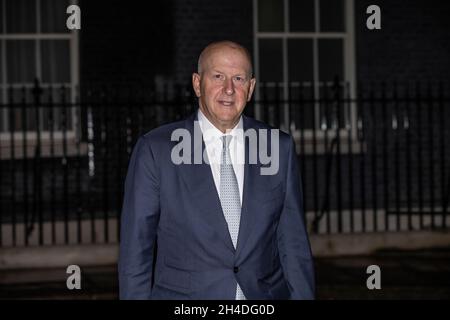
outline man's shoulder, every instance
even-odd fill
[[[168,123],[157,127],[143,134],[140,138],[146,142],[146,143],[154,145],[155,144],[167,144],[171,139],[172,133],[178,129],[185,128],[187,119],[177,121]]]

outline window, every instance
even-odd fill
[[[49,87],[53,90],[53,102],[58,103],[62,98],[63,94],[60,89],[63,85],[66,89],[64,95],[67,102],[74,102],[76,88],[78,84],[78,36],[76,32],[68,30],[66,26],[66,8],[75,1],[63,0],[0,0],[0,102],[4,107],[10,102],[20,103],[24,96],[23,87],[25,91],[27,104],[33,103],[32,90],[35,79],[39,80],[40,86],[44,89],[41,96],[44,102],[49,95]],[[19,110],[15,110],[11,115],[6,108],[1,108],[0,133],[15,131],[21,132],[26,131],[32,132],[37,129],[39,117],[39,128],[44,132],[50,130],[45,119],[45,108],[40,108],[40,116],[36,117],[34,110],[26,110],[26,121],[22,121],[22,116]],[[55,131],[61,130],[58,120],[61,114],[61,110],[55,110]],[[68,132],[73,131],[72,115],[69,111],[67,127]]]
[[[263,109],[276,97],[282,101],[278,105],[281,127],[294,133],[301,127],[307,137],[314,130],[319,137],[324,130],[340,128],[345,135],[346,128],[355,124],[355,113],[351,106],[344,106],[333,113],[333,107],[321,102],[330,100],[334,97],[353,96],[355,88],[355,69],[353,27],[353,0],[253,0],[254,20],[254,46],[255,70],[260,84],[257,88],[256,99],[263,102],[257,105],[255,112],[257,117],[262,117]],[[310,101],[302,104],[296,103],[302,99]],[[333,86],[335,79],[339,79],[338,86]]]
[[[28,108],[34,104],[32,90],[37,78],[42,89],[41,102],[47,102],[51,93],[54,105],[65,99],[66,103],[75,102],[75,92],[79,82],[78,65],[78,32],[67,30],[66,23],[67,15],[66,10],[70,4],[76,4],[76,1],[64,0],[0,0],[0,107],[0,139],[4,148],[10,140],[12,134],[19,144],[25,132],[27,140],[36,140],[36,130],[40,128],[42,140],[48,137],[49,131],[53,131],[54,139],[62,136],[62,127],[65,127],[66,137],[74,137],[75,108],[69,108],[64,115],[61,108]],[[25,112],[18,107],[11,107],[10,102],[18,104],[22,102],[25,97],[27,107]],[[53,124],[51,129],[48,119],[52,111]],[[66,116],[67,121],[62,122],[62,115]]]

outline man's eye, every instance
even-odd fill
[[[213,76],[215,77],[214,78],[219,80],[222,79],[222,75],[218,74],[217,74]]]
[[[244,82],[245,80],[245,78],[238,76],[237,77],[236,75],[235,80],[239,82]]]

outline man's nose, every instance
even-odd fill
[[[232,95],[234,92],[234,85],[232,79],[228,79],[226,80],[225,81],[224,86],[224,90],[227,95]]]

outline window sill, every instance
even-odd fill
[[[302,138],[299,131],[295,131],[291,133],[296,145],[296,151],[298,155],[304,154],[305,155],[314,155],[337,154],[337,141],[335,141],[335,135],[329,135],[326,139],[323,134],[319,134],[313,139],[312,135],[306,135]],[[355,137],[351,137],[349,142],[348,134],[344,134],[339,137],[339,154],[344,155],[351,154],[349,155],[354,155],[367,152],[367,145],[365,141],[361,142]]]
[[[65,143],[65,149],[64,146],[64,140],[61,138],[54,138],[51,144],[51,139],[45,138],[41,139],[41,149],[39,154],[40,158],[64,157],[85,156],[88,154],[88,144],[85,142],[77,143],[76,138],[70,137],[72,138],[66,138]],[[37,150],[37,139],[27,139],[25,145],[23,139],[20,140],[14,140],[13,148],[10,140],[0,140],[0,159],[3,160],[30,159],[35,158]],[[24,152],[24,147],[25,149],[25,155]]]

